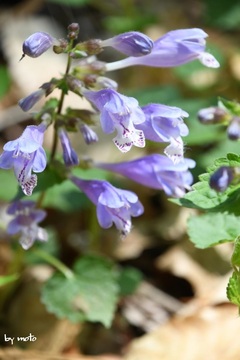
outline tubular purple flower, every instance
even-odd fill
[[[8,169],[13,168],[16,177],[25,195],[30,196],[33,190],[37,184],[37,176],[31,172],[41,172],[45,169],[47,161],[45,152],[42,146],[44,134],[46,127],[43,123],[37,126],[33,125],[27,126],[27,127],[19,138],[15,140],[6,143],[3,148],[4,152],[0,156],[0,168],[4,169]]]
[[[22,47],[24,56],[25,55],[29,55],[27,56],[34,58],[38,57],[48,50],[55,42],[56,41],[52,36],[47,33],[43,32],[36,32],[29,36],[24,42]]]
[[[125,96],[112,89],[102,89],[104,90],[97,91],[83,90],[83,94],[100,112],[100,120],[103,131],[108,134],[114,132],[112,131],[117,130],[117,135],[113,140],[118,149],[123,152],[129,151],[133,145],[140,147],[145,147],[145,140],[143,131],[136,129],[134,125],[140,124],[145,121],[145,115],[139,106],[138,101],[134,98]]]
[[[137,195],[133,192],[116,188],[106,181],[100,180],[85,180],[72,176],[70,178],[77,187],[86,194],[86,195],[96,206],[98,222],[102,228],[110,228],[114,223],[116,227],[121,233],[123,236],[127,236],[131,230],[132,225],[131,220],[131,216],[136,217],[141,215],[144,210],[142,205],[138,199]]]
[[[186,190],[190,190],[193,179],[192,175],[188,169],[195,167],[195,161],[188,159],[181,163],[174,165],[170,159],[163,155],[153,154],[135,160],[117,163],[96,163],[94,166],[117,173],[145,186],[156,189],[163,190],[168,196],[175,197],[180,197],[184,196]]]
[[[205,39],[208,35],[203,30],[196,28],[190,29],[183,29],[171,31],[167,33],[155,41],[151,53],[145,56],[139,57],[129,57],[119,61],[107,64],[106,65],[106,70],[110,71],[130,66],[141,65],[156,67],[173,67],[181,65],[197,59],[204,65],[208,67],[216,68],[220,66],[217,60],[209,53],[205,51],[206,43]]]
[[[112,47],[128,56],[132,56],[136,57],[146,55],[150,53],[153,47],[153,42],[149,37],[142,33],[134,31],[130,31],[132,32],[128,32],[121,34],[120,34],[109,39],[101,41],[101,46],[104,47],[108,46]]]
[[[26,97],[19,100],[18,104],[21,108],[22,110],[26,112],[30,110],[45,94],[45,90],[41,88]]]
[[[183,121],[183,117],[188,117],[188,113],[177,107],[168,106],[160,104],[150,104],[143,107],[142,108],[146,118],[145,122],[137,125],[136,128],[143,131],[146,139],[157,142],[170,142],[170,146],[168,146],[165,150],[166,155],[170,157],[174,161],[172,162],[176,163],[183,160],[183,143],[180,136],[187,136],[189,131],[187,125]]]
[[[64,162],[66,166],[70,166],[77,165],[79,162],[77,154],[74,149],[73,149],[69,138],[67,133],[64,129],[60,128],[58,131],[58,135],[60,140],[63,152],[63,156]]]
[[[21,235],[19,241],[22,247],[26,250],[30,248],[33,244],[35,240],[47,241],[48,235],[46,231],[37,225],[46,217],[46,212],[35,208],[35,203],[32,201],[19,200],[12,203],[9,207],[7,211],[9,215],[13,215],[14,217],[9,223],[7,229],[7,234],[14,235],[20,233]]]
[[[81,124],[79,127],[80,131],[81,132],[86,143],[86,144],[90,145],[88,144],[94,143],[98,141],[98,136],[89,126],[85,124]]]

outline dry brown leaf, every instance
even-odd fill
[[[240,356],[240,341],[234,341],[234,336],[240,333],[240,319],[238,318],[236,306],[229,304],[225,304],[217,307],[208,307],[202,308],[199,312],[192,316],[176,316],[171,320],[157,330],[137,340],[133,341],[126,354],[123,360],[204,360],[239,360]]]
[[[163,270],[171,271],[174,275],[179,276],[189,281],[189,283],[193,286],[195,293],[195,303],[200,306],[219,303],[227,301],[226,292],[226,287],[228,282],[229,274],[222,276],[218,274],[214,274],[209,272],[202,267],[188,254],[184,250],[178,246],[172,248],[162,256],[157,259],[156,266]],[[191,306],[193,302],[189,304]]]

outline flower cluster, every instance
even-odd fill
[[[183,196],[186,190],[190,190],[193,179],[189,170],[196,165],[192,159],[184,159],[184,143],[182,137],[188,135],[188,128],[183,120],[189,115],[180,108],[154,102],[142,107],[135,98],[127,96],[118,92],[118,84],[105,75],[111,71],[131,66],[141,65],[153,67],[174,67],[196,60],[208,67],[218,68],[219,64],[215,58],[205,50],[207,34],[203,30],[195,28],[171,31],[154,41],[144,34],[134,31],[121,34],[105,40],[95,39],[82,42],[77,41],[79,30],[78,23],[69,25],[67,38],[58,40],[44,32],[33,33],[23,44],[23,54],[35,58],[51,48],[57,54],[66,54],[68,68],[62,77],[52,79],[30,95],[20,100],[19,105],[23,111],[30,111],[42,97],[48,96],[57,88],[63,92],[59,101],[49,101],[35,116],[38,125],[29,125],[19,138],[5,144],[0,159],[0,169],[13,169],[18,182],[26,196],[30,196],[37,184],[37,173],[43,171],[47,165],[47,158],[42,146],[44,134],[49,126],[54,125],[54,141],[49,160],[54,167],[58,138],[62,148],[62,162],[66,170],[64,176],[72,181],[96,206],[98,222],[104,228],[109,228],[114,224],[124,237],[130,232],[132,226],[131,218],[143,214],[143,207],[135,193],[117,188],[106,181],[95,179],[84,180],[73,175],[72,168],[82,164],[71,144],[68,132],[80,132],[88,145],[98,141],[98,136],[92,128],[99,121],[103,132],[107,134],[115,133],[113,143],[123,153],[130,151],[133,145],[143,149],[147,140],[166,144],[164,154],[153,154],[130,161],[124,161],[116,164],[98,163],[92,161],[92,166],[115,172],[143,185],[164,191],[168,196],[179,197]],[[30,247],[36,239],[46,240],[46,236],[38,224],[45,216],[45,212],[34,209],[34,203],[24,200],[10,206],[9,212],[16,217],[9,223],[8,232],[12,234],[21,233],[20,243],[26,249]],[[92,106],[92,110],[80,109],[67,109],[63,113],[63,100],[68,91],[72,92],[88,100]],[[110,63],[99,61],[96,56],[106,47],[110,47],[126,55],[124,59]]]

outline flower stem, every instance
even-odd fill
[[[35,254],[43,259],[53,266],[58,270],[68,279],[70,279],[74,277],[74,273],[65,265],[59,260],[48,253],[44,251],[40,250],[35,250]]]
[[[51,153],[50,156],[50,160],[51,162],[54,158],[55,157],[58,143],[58,136],[56,128],[54,129],[53,142]],[[59,102],[58,108],[56,114],[59,115],[61,114],[63,106],[63,104],[65,96],[65,92],[63,89],[61,92],[61,96]],[[66,68],[64,77],[66,77],[66,76],[69,72],[70,67],[71,63],[71,58],[69,54],[68,55],[68,59]]]

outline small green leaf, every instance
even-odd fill
[[[227,296],[229,300],[229,301],[238,306],[240,306],[240,274],[236,271],[234,271],[230,279],[229,280],[227,288]]]
[[[11,274],[13,275],[0,276],[0,287],[1,287],[12,282],[17,280],[19,277],[19,275],[17,274]]]
[[[42,294],[42,300],[49,312],[53,313],[60,318],[67,318],[73,322],[83,321],[100,322],[107,327],[110,327],[116,306],[119,290],[116,273],[111,262],[101,257],[90,256],[86,256],[78,260],[74,267],[74,276],[71,278],[67,278],[58,273],[54,274],[52,278],[48,280],[43,289]]]
[[[234,245],[234,249],[231,259],[232,266],[239,267],[240,265],[240,236],[238,236],[235,241]]]
[[[233,241],[240,233],[240,218],[232,214],[222,213],[208,213],[203,215],[190,217],[188,221],[188,233],[190,237],[190,240],[194,243],[196,247],[201,248],[205,248],[219,244],[225,242],[229,242]]]

